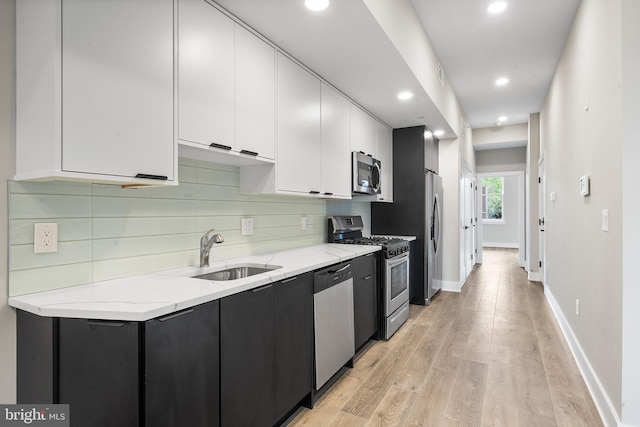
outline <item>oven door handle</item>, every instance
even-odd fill
[[[393,267],[404,262],[404,261],[408,260],[409,256],[409,253],[405,253],[401,255],[388,260],[389,266],[389,267]]]

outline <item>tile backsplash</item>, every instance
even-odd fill
[[[334,203],[311,198],[279,196],[250,196],[239,194],[239,167],[180,158],[179,163],[179,187],[124,189],[118,186],[69,182],[9,182],[9,292],[11,296],[194,265],[199,262],[199,239],[211,227],[224,236],[225,242],[212,248],[212,259],[217,260],[317,244],[326,242],[326,220],[328,204],[340,211],[351,210],[351,202]],[[33,229],[36,222],[53,222],[58,224],[58,253],[33,254]],[[254,235],[241,236],[241,221],[242,217],[252,217],[254,221]],[[367,215],[369,204],[355,204],[355,209]],[[307,216],[307,230],[301,230],[301,216]]]

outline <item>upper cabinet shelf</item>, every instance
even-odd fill
[[[55,179],[138,185],[177,185],[177,149],[174,120],[174,0],[118,2],[89,2],[77,0],[62,0],[55,2],[16,2],[17,27],[16,150],[16,179],[50,180]]]

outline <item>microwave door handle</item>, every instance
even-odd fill
[[[380,191],[381,185],[381,171],[380,166],[378,162],[374,162],[373,164],[372,171],[372,181],[374,180],[375,178],[375,183],[373,181],[372,184],[372,185],[376,191],[376,192]]]

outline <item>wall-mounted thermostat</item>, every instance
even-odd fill
[[[586,175],[580,178],[580,193],[582,196],[586,196],[590,194],[590,179],[588,175]]]

